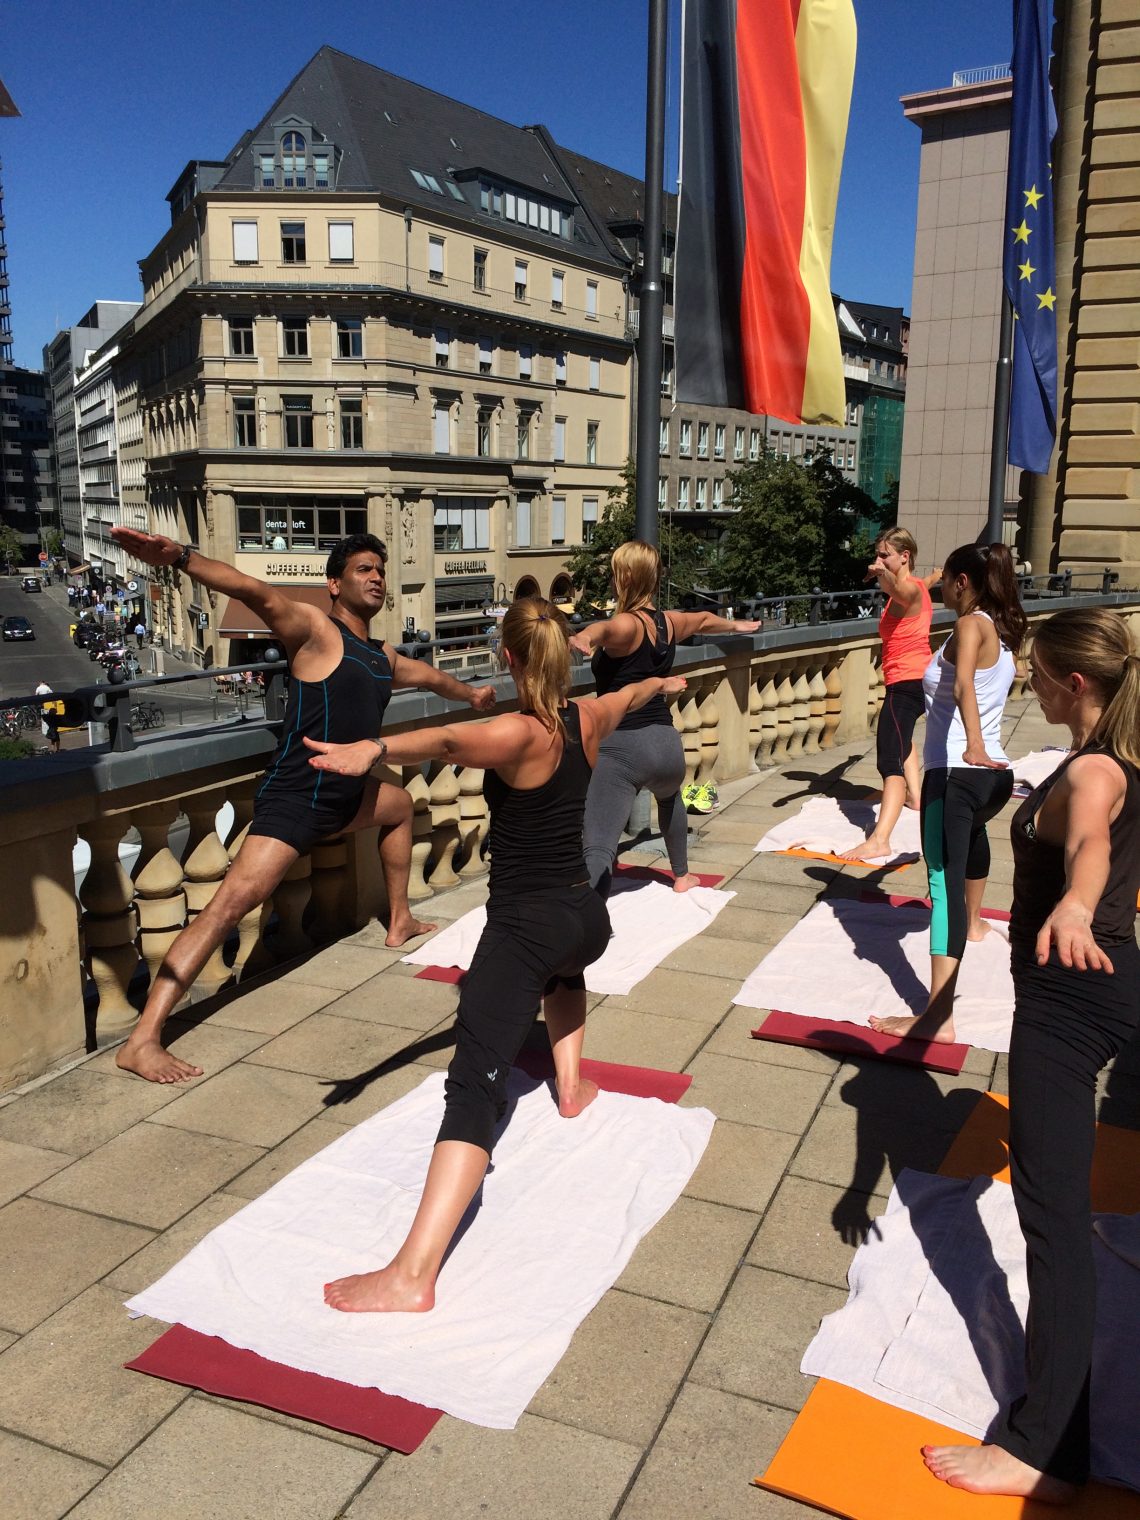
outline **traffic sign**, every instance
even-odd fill
[[[49,557],[47,553],[43,551],[41,551],[38,556],[38,560],[40,564],[47,564]]]

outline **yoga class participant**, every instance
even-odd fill
[[[1123,618],[1107,608],[1060,611],[1037,628],[1031,654],[1032,687],[1047,720],[1070,728],[1073,752],[1018,808],[1011,825],[1015,874],[1010,932],[1015,1008],[1009,1062],[1011,1184],[1027,1251],[1029,1306],[1026,1330],[1026,1386],[986,1445],[924,1447],[923,1457],[933,1474],[957,1488],[1064,1503],[1090,1475],[1089,1389],[1096,1301],[1090,1192],[1098,1073],[1134,1037],[1140,1016],[1140,954],[1134,932],[1140,883],[1140,661]]]
[[[584,828],[585,856],[591,884],[608,897],[620,838],[639,790],[648,789],[657,798],[659,823],[674,877],[674,890],[682,893],[698,883],[698,876],[688,873],[686,809],[679,794],[685,772],[683,745],[663,698],[629,713],[602,746],[590,785]],[[612,554],[611,568],[617,609],[611,620],[594,622],[571,637],[571,648],[590,657],[599,697],[649,677],[666,675],[672,668],[677,642],[698,633],[754,633],[760,622],[724,619],[709,612],[658,611],[655,605],[661,580],[661,559],[656,547],[635,539],[621,544]]]
[[[883,645],[882,664],[885,694],[876,729],[876,764],[883,783],[879,813],[872,832],[863,843],[842,852],[840,858],[864,862],[891,855],[891,836],[905,805],[920,807],[920,777],[918,756],[913,743],[914,726],[924,710],[923,677],[931,658],[930,636],[932,605],[928,587],[941,576],[922,579],[914,574],[917,546],[913,535],[897,525],[883,532],[875,546],[875,557],[865,579],[874,580],[888,599],[879,620],[879,635]]]
[[[943,601],[958,616],[954,633],[931,659],[923,679],[927,714],[921,804],[921,829],[932,903],[930,936],[931,976],[928,1004],[922,1015],[869,1020],[879,1032],[949,1043],[954,1040],[953,997],[966,940],[980,940],[989,931],[980,914],[991,858],[985,826],[1012,797],[1013,775],[1001,745],[1001,721],[1027,624],[1014,579],[1012,558],[1006,546],[967,544],[951,552],[942,574]]]
[[[306,735],[347,742],[377,733],[393,689],[417,687],[486,712],[494,706],[493,687],[469,687],[425,663],[398,655],[391,645],[368,637],[369,622],[384,607],[387,548],[371,534],[350,535],[331,551],[325,568],[332,605],[327,614],[227,565],[162,536],[116,527],[111,534],[130,554],[150,565],[178,568],[193,581],[242,602],[259,615],[284,648],[290,671],[287,705],[280,741],[257,793],[248,834],[212,898],[173,942],[152,982],[143,1013],[116,1058],[118,1066],[154,1082],[182,1082],[203,1073],[161,1047],[162,1026],[211,955],[245,916],[271,896],[295,861],[322,838],[376,827],[390,913],[386,943],[395,947],[436,927],[412,916],[407,897],[412,836],[412,802],[404,787],[377,780],[314,776],[299,740]]]
[[[597,1095],[596,1085],[578,1074],[587,1011],[583,969],[603,954],[611,933],[606,905],[589,884],[582,852],[582,821],[590,775],[600,744],[628,712],[684,688],[683,678],[655,676],[595,700],[569,703],[570,659],[565,619],[550,602],[536,598],[514,601],[502,621],[502,654],[518,688],[520,711],[484,723],[442,727],[349,744],[328,744],[305,738],[313,767],[322,773],[365,775],[380,758],[399,764],[433,760],[485,769],[491,863],[486,925],[464,980],[457,1014],[456,1047],[445,1085],[445,1112],[415,1219],[404,1243],[386,1267],[325,1284],[325,1303],[344,1311],[427,1311],[435,1302],[435,1283],[446,1251],[487,1170],[496,1127],[506,1113],[508,1073],[542,1006],[553,1055],[559,1113],[575,1118]]]

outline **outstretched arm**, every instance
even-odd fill
[[[676,640],[681,641],[699,633],[731,633],[750,634],[759,630],[763,624],[758,620],[725,619],[709,611],[687,612],[669,610],[665,615],[673,627]]]
[[[588,658],[598,649],[603,649],[612,655],[619,657],[631,653],[639,641],[639,619],[628,613],[618,613],[609,619],[595,621],[572,635],[569,640],[570,647]]]
[[[687,688],[686,678],[671,675],[664,677],[651,677],[595,699],[579,699],[577,703],[585,728],[590,731],[585,740],[592,764],[599,744],[615,730],[627,713],[638,710],[655,697],[677,695]]]
[[[398,766],[436,760],[448,763],[492,770],[517,760],[534,731],[522,714],[503,715],[484,723],[471,723],[413,730],[384,738],[368,739],[351,743],[326,743],[305,737],[304,742],[311,752],[310,763],[314,768],[352,776],[365,776],[379,763]]]
[[[385,644],[385,652],[392,668],[394,688],[415,688],[430,691],[448,700],[470,704],[477,711],[492,711],[495,705],[495,692],[492,686],[486,685],[475,687],[459,681],[428,663],[398,654],[392,646]]]
[[[183,546],[163,535],[153,535],[122,527],[113,527],[110,536],[132,556],[151,566],[179,566],[196,582],[240,601],[257,613],[292,654],[318,630],[322,615],[313,607],[293,600],[281,590],[246,574],[223,562],[203,555],[195,549],[182,564]]]
[[[1045,965],[1054,945],[1064,966],[1113,973],[1113,963],[1092,938],[1091,924],[1108,879],[1110,864],[1110,826],[1113,812],[1124,797],[1124,778],[1119,766],[1105,756],[1087,755],[1071,762],[1056,790],[1067,799],[1065,850],[1066,889],[1037,936],[1036,953],[1038,964]]]

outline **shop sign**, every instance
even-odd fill
[[[488,573],[486,563],[476,559],[458,560],[453,559],[444,561],[444,573],[448,575],[475,575]]]

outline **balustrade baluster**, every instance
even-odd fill
[[[216,829],[216,815],[226,799],[223,790],[210,790],[185,798],[182,805],[189,822],[189,834],[183,861],[184,883],[189,923],[208,906],[229,866],[229,857]],[[219,945],[196,978],[192,996],[202,997],[217,989],[229,979],[230,973],[224,959],[224,945]]]
[[[460,843],[460,782],[454,765],[444,764],[439,766],[429,786],[429,800],[432,846],[431,888],[435,891],[456,885],[461,880],[455,869],[455,859]]]
[[[126,993],[141,958],[136,945],[137,920],[133,902],[133,885],[119,859],[118,847],[131,822],[128,813],[101,816],[83,823],[78,830],[91,849],[91,862],[78,897],[84,910],[81,923],[88,972],[98,992],[97,1035],[100,1043],[112,1042],[130,1031],[138,1015]]]
[[[715,679],[707,685],[698,702],[698,710],[700,721],[700,755],[698,776],[700,781],[713,781],[719,746],[719,712],[716,696],[718,683]]]
[[[774,763],[778,765],[784,762],[792,752],[791,746],[794,730],[793,710],[794,706],[794,689],[790,671],[786,671],[777,677],[776,741],[773,753]]]
[[[413,802],[411,865],[408,889],[409,902],[421,901],[435,894],[434,890],[425,878],[425,871],[432,851],[432,824],[429,788],[419,768],[407,767],[404,772],[404,784]]]
[[[141,837],[141,850],[132,873],[135,906],[139,931],[138,942],[142,957],[146,962],[152,984],[165,955],[187,921],[187,901],[183,886],[183,868],[169,848],[169,830],[180,812],[178,801],[170,800],[135,810],[131,818]]]
[[[487,807],[483,794],[484,771],[480,769],[468,767],[461,770],[459,776],[459,826],[462,863],[457,874],[463,879],[477,876],[487,871],[487,865],[482,855],[482,846],[489,824]]]
[[[779,698],[775,673],[769,669],[762,674],[758,683],[761,706],[760,722],[761,730],[760,746],[757,758],[759,764],[763,767],[769,767],[774,764],[774,754],[778,740],[778,718]]]
[[[826,697],[824,727],[820,740],[820,748],[825,751],[834,745],[836,731],[841,723],[843,699],[843,662],[841,660],[827,667],[824,683]]]
[[[804,749],[806,753],[812,754],[819,753],[822,747],[820,743],[825,724],[827,693],[821,665],[813,661],[808,665],[805,673],[808,679],[809,709]]]

